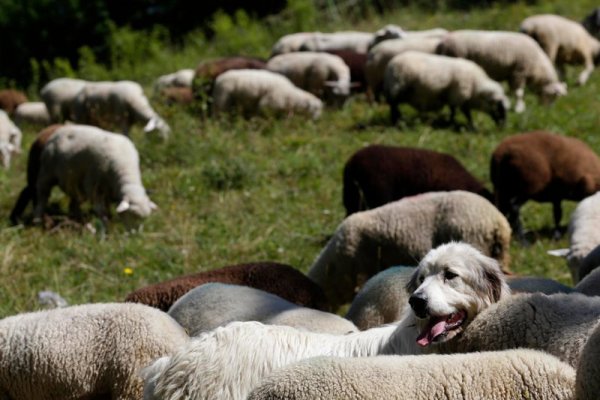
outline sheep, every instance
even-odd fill
[[[350,94],[351,84],[350,69],[341,58],[333,54],[314,52],[297,52],[278,55],[272,58],[267,63],[267,70],[278,73],[286,77],[296,86],[322,99],[327,103],[338,104],[342,104]]]
[[[408,303],[409,294],[406,287],[416,267],[390,267],[378,273],[369,279],[357,294],[353,300],[347,312],[345,317],[351,321],[361,330],[365,330],[388,323],[394,322],[400,320],[403,314],[404,308]]]
[[[500,82],[508,81],[510,87],[514,92],[517,100],[515,104],[515,112],[520,113],[525,110],[524,95],[525,86],[530,87],[539,97],[542,102],[547,104],[559,97],[567,94],[566,84],[560,81],[552,63],[538,44],[531,37],[519,32],[460,30],[449,33],[443,38],[437,50],[439,54],[470,59],[480,65],[492,79]]]
[[[577,82],[581,86],[587,81],[595,66],[600,60],[600,42],[588,33],[580,23],[558,15],[546,14],[529,16],[520,24],[520,31],[530,36],[538,42],[541,47],[556,66],[561,76],[565,76],[564,69],[566,64],[584,64],[584,70],[579,74]]]
[[[27,205],[32,201],[34,209],[37,203],[36,187],[38,176],[40,172],[41,154],[46,144],[55,132],[64,125],[59,124],[55,124],[41,130],[30,147],[27,165],[27,182],[25,188],[21,191],[16,203],[11,212],[9,219],[13,225],[18,224]]]
[[[489,201],[478,195],[463,191],[452,191],[448,192],[432,192],[405,198],[371,210],[352,214],[343,221],[310,268],[308,276],[323,288],[334,310],[352,299],[356,291],[367,279],[383,269],[395,265],[413,266],[431,249],[443,243],[453,240],[461,240],[471,244],[487,255],[497,259],[505,270],[508,271],[511,230],[505,218]]]
[[[589,14],[583,19],[581,23],[584,28],[595,38],[600,39],[600,7],[597,7]]]
[[[550,355],[534,350],[521,349],[496,352],[486,352],[469,354],[406,356],[385,356],[354,358],[328,357],[317,357],[295,363],[277,370],[262,381],[248,396],[248,400],[305,400],[333,398],[362,400],[371,399],[423,400],[438,399],[522,399],[572,400],[575,389],[576,374],[573,368]]]
[[[375,100],[379,100],[383,92],[383,83],[385,70],[389,62],[393,57],[406,51],[417,51],[434,54],[441,40],[440,38],[427,36],[425,37],[415,36],[402,39],[395,39],[387,40],[370,49],[367,58],[365,73],[368,86]]]
[[[349,50],[365,54],[367,53],[369,44],[373,39],[374,35],[370,32],[348,31],[337,31],[339,32],[327,33],[316,32],[312,35],[306,37],[299,49],[301,51],[326,52],[332,50]]]
[[[215,282],[201,285],[189,291],[175,302],[167,313],[183,326],[190,336],[197,336],[201,333],[209,331],[233,321],[258,321],[266,324],[285,325],[317,332],[336,334],[342,334],[359,331],[352,322],[334,314],[299,306],[273,294],[254,288],[243,286],[219,283]]]
[[[600,378],[600,364],[597,362],[600,357],[600,326],[592,332],[582,351],[577,370],[575,390],[576,394],[575,398],[578,400],[593,400],[597,399],[600,392],[600,388],[598,383]]]
[[[584,257],[580,264],[578,276],[581,282],[587,275],[594,271],[596,268],[600,266],[600,245],[598,245]]]
[[[350,69],[351,89],[351,93],[364,92],[367,90],[366,78],[366,74],[365,70],[366,68],[367,54],[359,53],[349,50],[331,50],[326,52],[340,57]]]
[[[19,125],[28,124],[45,126],[49,125],[51,122],[50,116],[44,102],[26,102],[21,104],[15,109],[13,118],[16,124]]]
[[[576,292],[584,294],[588,296],[600,296],[600,269],[596,268],[586,275],[583,279],[578,282],[574,289]]]
[[[238,56],[236,57],[226,57],[214,60],[209,60],[201,63],[197,66],[192,84],[192,91],[195,98],[204,99],[212,92],[215,79],[221,74],[230,70],[241,69],[266,69],[266,60],[259,58]]]
[[[510,103],[504,92],[502,85],[488,77],[484,70],[472,61],[413,51],[406,51],[392,58],[386,67],[384,75],[384,94],[390,107],[391,120],[394,125],[400,117],[398,105],[402,103],[408,103],[420,111],[440,110],[447,103],[451,108],[451,120],[454,121],[455,109],[458,106],[466,117],[470,129],[474,130],[471,114],[472,107],[481,110],[489,114],[498,126],[504,124],[507,111],[510,107]]]
[[[319,32],[296,32],[298,33],[287,34],[278,39],[276,43],[272,47],[271,53],[271,57],[273,57],[282,54],[293,52],[298,52],[306,40],[312,37]]]
[[[167,311],[183,295],[194,288],[208,282],[218,282],[249,286],[274,294],[297,305],[313,308],[327,312],[331,307],[322,289],[298,270],[289,265],[273,262],[257,262],[232,265],[194,274],[186,275],[135,290],[126,296],[125,301],[143,303]]]
[[[185,394],[190,399],[245,399],[247,394],[270,372],[293,362],[316,356],[364,357],[387,354],[421,354],[424,350],[414,338],[434,329],[430,327],[433,321],[438,332],[436,343],[454,339],[478,312],[510,293],[497,262],[464,243],[449,243],[429,252],[413,275],[411,288],[416,290],[413,294],[435,287],[444,292],[440,286],[444,273],[451,267],[457,271],[454,289],[446,287],[454,293],[463,293],[465,297],[451,295],[448,299],[438,299],[440,303],[432,304],[432,314],[452,309],[457,310],[450,315],[418,319],[409,307],[403,320],[397,323],[364,331],[342,335],[334,335],[304,331],[285,326],[266,325],[256,322],[234,322],[194,338],[169,357],[160,358],[143,371],[145,383],[145,400],[155,399],[172,400]],[[457,315],[463,320],[460,324],[451,326]],[[437,346],[432,344],[426,348],[434,353]],[[417,287],[416,280],[423,283]]]
[[[446,353],[483,351],[493,351],[518,348],[529,348],[544,351],[576,368],[584,345],[593,331],[600,324],[600,298],[586,296],[578,293],[546,295],[539,293],[517,294],[505,298],[485,309],[464,329],[461,336],[452,341],[442,343],[438,346],[439,352]]]
[[[82,305],[16,315],[0,320],[0,397],[8,399],[63,399],[108,398],[130,400],[142,398],[143,381],[138,375],[142,367],[159,357],[167,355],[188,342],[189,338],[181,327],[171,318],[162,312],[143,305],[111,303]]]
[[[0,90],[0,109],[5,111],[7,114],[12,115],[17,107],[21,104],[28,101],[27,96],[22,92],[17,90],[11,89]]]
[[[446,35],[448,31],[442,28],[436,28],[424,30],[410,31],[405,30],[396,25],[390,24],[385,26],[381,29],[375,32],[372,40],[369,44],[368,49],[369,51],[378,44],[384,41],[398,39],[421,38],[440,38]]]
[[[50,115],[51,121],[54,123],[64,122],[68,120],[73,121],[73,103],[80,90],[88,83],[84,80],[68,78],[58,78],[47,83],[40,91],[40,96],[45,104]]]
[[[514,276],[508,276],[507,281],[512,293],[535,293],[537,292],[546,294],[567,293],[573,292],[573,288],[551,279],[538,277]]]
[[[156,79],[154,86],[154,91],[157,93],[161,92],[163,89],[168,88],[174,87],[181,88],[191,88],[192,84],[195,74],[195,69],[182,69],[172,73],[163,75]]]
[[[19,154],[21,151],[22,134],[20,129],[12,122],[8,115],[4,110],[0,110],[0,154],[3,165],[7,170],[10,166],[11,159],[13,154]]]
[[[34,213],[34,220],[40,220],[44,213],[53,186],[58,185],[70,198],[70,212],[78,219],[80,215],[80,203],[86,200],[90,201],[97,216],[105,225],[108,217],[107,206],[112,202],[118,202],[116,211],[124,219],[127,226],[139,223],[139,219],[149,216],[157,207],[149,198],[141,181],[138,152],[130,139],[122,135],[105,131],[96,127],[81,125],[65,125],[55,130],[44,146],[40,156],[39,171],[36,182],[36,203]]]
[[[181,104],[185,105],[190,104],[194,101],[194,97],[193,93],[191,89],[186,87],[168,87],[161,90],[160,95],[161,99],[165,101],[165,103],[170,105],[175,104]]]
[[[501,212],[506,215],[514,230],[521,240],[525,242],[525,234],[519,216],[520,207],[528,200],[552,203],[556,237],[560,237],[560,222],[562,218],[561,200],[565,199],[572,200],[579,200],[600,190],[600,158],[583,142],[575,138],[567,137],[544,131],[533,131],[510,136],[503,140],[496,148],[491,156],[490,175],[494,188],[496,204]]]
[[[343,172],[343,202],[347,216],[359,211],[375,208],[385,204],[405,197],[433,191],[464,190],[479,194],[489,200],[493,201],[493,195],[483,184],[467,171],[457,159],[448,154],[425,149],[379,145],[370,145],[359,150],[352,155],[345,164]]]
[[[247,118],[258,113],[278,116],[294,114],[306,115],[314,119],[319,118],[324,104],[316,96],[297,87],[286,77],[266,70],[243,70],[231,70],[219,75],[215,82],[212,95],[213,101],[213,114],[217,115],[224,112],[239,111]]]
[[[136,123],[144,123],[144,132],[151,132],[157,130],[163,139],[169,138],[170,130],[169,125],[153,110],[140,85],[132,81],[117,81],[115,82],[88,82],[78,93],[72,103],[73,111],[73,119],[75,123],[93,125],[105,129],[116,129],[128,136],[130,127]]]

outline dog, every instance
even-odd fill
[[[414,330],[404,329],[403,334],[407,340],[416,332],[416,344],[424,348],[434,344],[440,344],[451,340],[461,333],[477,314],[492,304],[510,295],[510,291],[500,267],[496,260],[484,255],[469,244],[458,242],[451,242],[433,249],[423,258],[407,284],[406,289],[410,293],[409,304],[403,318],[402,326],[415,328]]]

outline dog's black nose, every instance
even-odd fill
[[[409,299],[409,303],[415,314],[418,318],[425,318],[427,314],[426,312],[427,310],[427,300],[421,297],[415,295],[411,295]]]

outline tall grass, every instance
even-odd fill
[[[360,147],[372,143],[417,146],[452,153],[489,186],[489,157],[496,145],[506,136],[526,130],[545,129],[580,138],[600,153],[600,139],[598,135],[600,74],[594,73],[586,87],[571,87],[569,95],[549,107],[539,106],[535,97],[527,96],[528,110],[522,115],[510,114],[507,126],[499,131],[486,115],[475,114],[476,133],[437,129],[419,122],[410,108],[403,109],[410,121],[400,127],[389,127],[387,107],[370,104],[361,96],[352,99],[343,110],[327,110],[317,122],[296,118],[280,120],[224,118],[203,120],[190,108],[164,105],[155,99],[153,104],[174,129],[171,140],[165,144],[135,128],[131,136],[140,151],[144,183],[160,210],[147,219],[142,232],[130,235],[116,222],[104,238],[87,229],[65,226],[48,231],[38,227],[10,227],[6,218],[0,219],[0,317],[37,308],[36,293],[42,290],[55,290],[71,303],[121,301],[130,290],[182,274],[206,270],[230,264],[258,260],[270,260],[288,263],[305,272],[344,215],[341,199],[341,173],[345,160]],[[181,68],[193,67],[202,59],[235,52],[265,55],[283,29],[273,22],[260,23],[239,15],[232,17],[216,16],[217,35],[210,41],[200,34],[191,34],[184,46],[175,48],[162,43],[159,32],[151,39],[160,45],[139,44],[147,50],[131,63],[125,52],[134,51],[142,38],[133,31],[118,34],[133,36],[123,45],[124,57],[111,68],[99,67],[84,49],[77,76],[87,79],[132,79],[142,82],[150,94],[153,77]],[[308,23],[287,18],[286,27],[302,28],[318,22],[322,31],[357,28],[373,31],[385,23],[396,23],[413,30],[432,27],[516,29],[523,17],[540,12],[555,12],[580,20],[595,4],[588,0],[579,2],[554,1],[530,5],[520,3],[467,11],[403,8],[382,17],[374,16],[360,21],[318,17],[304,9]],[[511,250],[514,273],[545,276],[571,283],[565,261],[545,255],[548,249],[567,246],[567,240],[554,241],[544,234],[552,228],[551,205],[528,203],[521,211],[525,227],[540,234],[537,241],[526,249],[514,241]],[[0,215],[7,216],[25,180],[26,150],[37,132],[33,127],[24,127],[24,152],[8,171],[0,170]],[[56,188],[52,200],[66,211],[66,199]],[[565,201],[565,225],[575,203]],[[568,78],[572,84],[576,75],[572,69]],[[99,223],[90,216],[91,225]]]

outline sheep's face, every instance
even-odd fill
[[[151,118],[148,122],[144,128],[144,132],[148,133],[157,130],[162,138],[165,140],[169,137],[171,130],[169,126],[162,118],[156,116]]]
[[[545,85],[543,88],[540,95],[540,99],[541,103],[547,105],[551,103],[559,97],[567,94],[567,87],[566,83],[562,82],[556,82]]]
[[[420,332],[416,343],[424,347],[434,343],[442,343],[450,340],[462,332],[478,313],[510,292],[497,261],[484,255],[472,246],[465,243],[452,242],[433,249],[423,258],[407,286],[407,290],[412,293],[409,302],[413,312],[417,318],[417,327]]]
[[[116,211],[126,227],[129,229],[136,229],[142,224],[142,219],[149,216],[152,212],[158,208],[148,197],[145,192],[136,193],[135,191],[131,191],[128,195],[123,198],[117,207]]]

